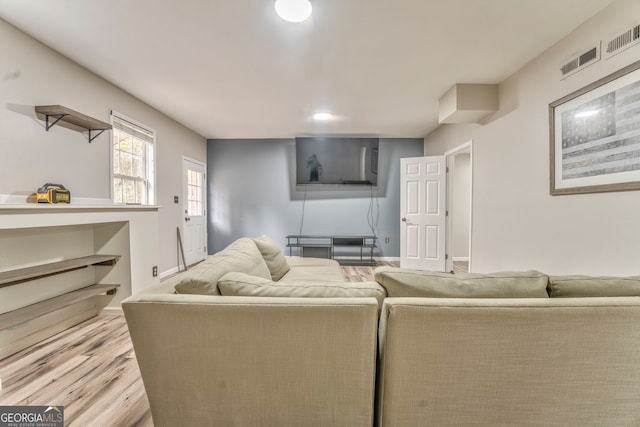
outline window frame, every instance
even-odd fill
[[[144,141],[145,144],[144,161],[145,178],[138,177],[114,173],[114,141],[116,129],[114,127],[111,132],[111,139],[109,149],[110,169],[110,198],[112,203],[118,205],[127,205],[127,202],[119,203],[115,203],[115,179],[120,178],[146,183],[146,200],[139,203],[140,205],[149,206],[155,205],[157,200],[156,183],[157,158],[156,154],[157,148],[156,131],[152,128],[138,121],[116,111],[110,109],[110,123],[113,127],[115,121],[125,122],[128,124],[138,128],[142,131],[150,134],[152,141]]]

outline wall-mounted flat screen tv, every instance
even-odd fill
[[[379,138],[350,137],[295,137],[296,147],[296,185],[361,185],[376,186],[378,179],[378,154]]]

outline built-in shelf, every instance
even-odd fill
[[[120,256],[116,255],[90,255],[66,260],[23,268],[0,272],[0,288],[15,285],[26,281],[33,280],[57,274],[61,274],[67,272],[94,265],[107,265],[114,266]]]
[[[114,295],[119,285],[115,284],[95,284],[64,294],[6,313],[0,315],[0,330],[9,330],[20,326],[32,320],[53,312],[64,308],[81,301],[103,294]]]
[[[0,314],[0,360],[63,330],[98,314],[116,293],[119,284],[103,284],[99,283],[83,287],[14,309]],[[86,256],[0,272],[0,288],[5,288],[26,282],[66,273],[91,266],[114,266],[119,259],[120,255],[105,255],[99,254]],[[18,285],[11,289],[19,289]]]
[[[88,138],[90,143],[106,130],[112,129],[112,125],[101,121],[60,105],[49,105],[45,106],[35,106],[35,112],[45,116],[46,126],[47,131],[53,126],[60,122],[65,122],[87,130],[89,134]],[[92,134],[92,132],[98,132],[96,133]]]

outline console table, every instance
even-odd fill
[[[345,236],[323,235],[287,235],[286,238],[290,257],[293,253],[293,248],[297,248],[298,255],[305,257],[310,257],[334,259],[343,265],[362,265],[375,266],[376,264],[373,254],[376,244],[377,236]],[[336,258],[336,248],[359,248],[360,252],[359,258],[355,257],[341,258]],[[369,251],[365,255],[365,249]]]

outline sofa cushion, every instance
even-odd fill
[[[458,274],[453,274],[388,267],[378,267],[374,273],[375,278],[386,290],[389,297],[474,298],[524,298],[549,297],[546,290],[548,278],[545,274],[536,271],[516,272],[502,272],[486,274],[474,274],[470,273]]]
[[[640,296],[640,276],[622,277],[600,276],[568,275],[564,276],[550,276],[548,290],[551,297],[605,297],[628,296]]]
[[[175,285],[176,293],[191,294],[219,295],[217,287],[218,281],[224,274],[233,271],[242,272],[267,279],[271,279],[271,274],[261,254],[253,240],[249,238],[242,238],[235,241],[223,250],[215,254],[183,274],[182,279]]]
[[[281,279],[290,269],[289,265],[286,260],[279,247],[272,239],[266,236],[262,236],[253,239],[257,247],[266,263],[271,275],[272,280],[277,281]]]
[[[281,278],[280,282],[326,282],[345,283],[345,278],[338,262],[331,259],[295,257],[286,257],[290,266],[290,271]]]
[[[351,282],[347,283],[321,282],[274,282],[270,280],[241,273],[231,272],[226,274],[219,280],[218,285],[221,295],[226,296],[258,296],[281,297],[308,297],[321,298],[344,297],[373,297],[377,299],[380,307],[386,295],[385,289],[375,282]]]

